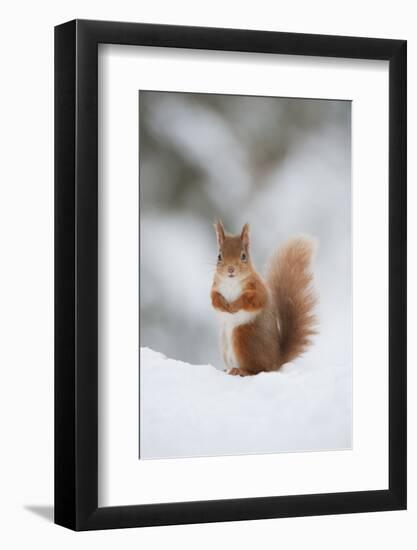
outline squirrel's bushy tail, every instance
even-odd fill
[[[312,286],[313,277],[310,267],[311,261],[317,246],[316,240],[306,237],[298,237],[290,240],[272,256],[267,273],[267,280],[277,312],[279,322],[280,342],[280,364],[290,362],[306,351],[311,342],[311,338],[316,332],[317,321],[314,311],[317,299]]]

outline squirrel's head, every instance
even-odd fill
[[[249,224],[244,225],[240,234],[236,235],[227,234],[224,229],[222,222],[218,221],[214,225],[216,232],[218,245],[217,268],[217,274],[222,277],[243,277],[253,269],[250,258],[249,251]]]

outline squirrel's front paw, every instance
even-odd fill
[[[230,308],[229,304],[223,296],[219,293],[215,291],[213,292],[212,293],[212,303],[213,307],[222,311],[230,313]]]
[[[232,303],[228,304],[228,312],[232,314],[234,314],[240,311],[241,308],[235,303]]]

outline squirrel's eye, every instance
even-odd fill
[[[244,262],[248,261],[247,260],[247,255],[244,253],[242,253],[241,256],[241,260]]]
[[[222,255],[220,252],[218,255],[218,260],[219,262],[222,261]]]

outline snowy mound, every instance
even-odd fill
[[[335,449],[345,449],[351,447],[351,400],[340,401],[340,387],[350,385],[349,370],[319,366],[305,362],[285,365],[280,371],[242,378],[228,375],[210,365],[193,365],[167,358],[162,354],[147,348],[141,348],[141,458],[150,458],[221,455],[230,454],[283,452]]]

